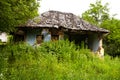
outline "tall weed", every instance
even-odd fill
[[[80,47],[76,46],[73,42],[66,41],[60,40],[62,41],[50,42],[49,42],[41,44],[42,45],[38,47],[34,47],[24,43],[14,44],[9,44],[3,48],[1,48],[0,57],[0,79],[3,80],[119,80],[120,78],[119,72],[120,72],[120,58],[112,59],[108,56],[105,56],[104,59],[101,59],[95,55],[89,50],[82,47]]]

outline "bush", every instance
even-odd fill
[[[10,44],[5,47],[1,50],[0,55],[0,79],[3,80],[119,80],[120,78],[119,71],[120,73],[120,59],[118,58],[116,58],[111,60],[109,56],[105,56],[105,58],[104,59],[100,59],[87,49],[81,48],[76,46],[75,44],[68,41],[57,41],[55,42],[50,42],[44,43],[39,47],[35,47],[29,46],[29,45],[24,43],[14,44]]]

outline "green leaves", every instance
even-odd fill
[[[120,56],[120,34],[119,36],[120,32],[120,20],[113,18],[108,20],[107,20],[102,23],[101,26],[102,27],[106,28],[106,29],[110,30],[110,34],[105,38],[105,44],[107,45],[106,48],[106,52],[111,55],[114,56]]]
[[[82,18],[86,20],[92,24],[99,26],[101,25],[99,24],[105,20],[109,19],[109,13],[108,15],[109,9],[107,8],[108,4],[107,2],[105,5],[102,5],[102,4],[101,0],[97,0],[93,5],[91,2],[90,7],[90,9],[89,9],[82,14]]]
[[[19,26],[17,25],[23,24],[29,19],[31,19],[35,17],[38,13],[37,12],[38,8],[37,10],[38,4],[37,5],[36,0],[3,0],[1,1],[0,2],[0,6],[1,4],[0,9],[0,15],[1,13],[0,18],[0,25],[1,23],[0,27],[0,31],[4,31],[9,32],[14,30],[14,27]]]
[[[120,34],[119,36],[120,32],[120,20],[116,19],[112,17],[112,18],[110,17],[109,12],[108,3],[107,3],[104,5],[103,6],[101,0],[97,0],[94,4],[92,2],[90,5],[90,9],[89,9],[82,14],[82,18],[86,20],[92,24],[106,29],[110,30],[110,32],[108,36],[107,37],[106,36],[104,40],[105,46],[104,44],[105,48],[105,51],[109,54],[113,56],[118,55],[120,56],[120,48],[119,50],[120,46]]]

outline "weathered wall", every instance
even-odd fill
[[[34,45],[34,44],[36,40],[36,34],[30,33],[28,33],[26,37],[26,42],[30,44],[30,45]]]
[[[49,41],[51,40],[51,31],[50,34],[48,29],[46,29],[48,31],[45,31],[45,30],[44,28],[42,32],[42,29],[28,29],[27,32],[26,36],[26,40],[25,40],[28,44],[33,45],[36,43],[36,39],[37,35],[43,35],[44,39],[43,37],[43,41],[46,41],[44,42]]]
[[[99,46],[102,46],[102,38],[100,38],[100,35],[98,35],[97,33],[89,34],[89,35],[81,35],[80,38],[78,37],[79,39],[75,41],[82,41],[82,39],[86,39],[86,37],[89,37],[87,38],[88,39],[88,48],[91,49],[93,52],[96,52],[98,49]],[[36,37],[37,35],[43,35],[43,32],[42,29],[29,29],[29,30],[27,30],[27,34],[26,34],[26,42],[29,43],[30,45],[34,45],[36,43]],[[50,32],[51,36],[50,38],[48,36],[47,41],[51,40],[52,38],[55,35],[51,34],[52,32]],[[46,34],[44,34],[44,38],[43,41],[46,41],[45,39],[46,39],[45,36]],[[71,35],[67,35],[67,38],[69,38],[70,36],[72,37]],[[61,35],[63,35],[63,33],[62,34],[59,34],[59,37],[61,37]],[[64,34],[64,37],[66,37],[66,34]],[[75,38],[72,38],[75,39]],[[85,36],[87,36],[85,37]],[[41,33],[42,33],[42,34]],[[62,36],[63,37],[63,36]],[[48,39],[49,38],[49,39]],[[77,38],[76,38],[77,39]],[[80,39],[80,40],[79,40]],[[84,41],[84,40],[83,41]]]
[[[102,39],[99,38],[98,34],[93,34],[89,36],[88,39],[88,47],[94,52],[95,52],[99,49],[97,48],[102,45]]]
[[[41,30],[39,29],[28,29],[27,32],[26,36],[26,40],[25,40],[28,44],[33,45],[36,43],[36,37],[37,35],[41,35]]]

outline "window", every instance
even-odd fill
[[[41,44],[42,42],[42,35],[37,35],[36,38],[36,42],[37,44]]]
[[[55,41],[59,39],[59,36],[57,35],[52,35],[52,41]]]

